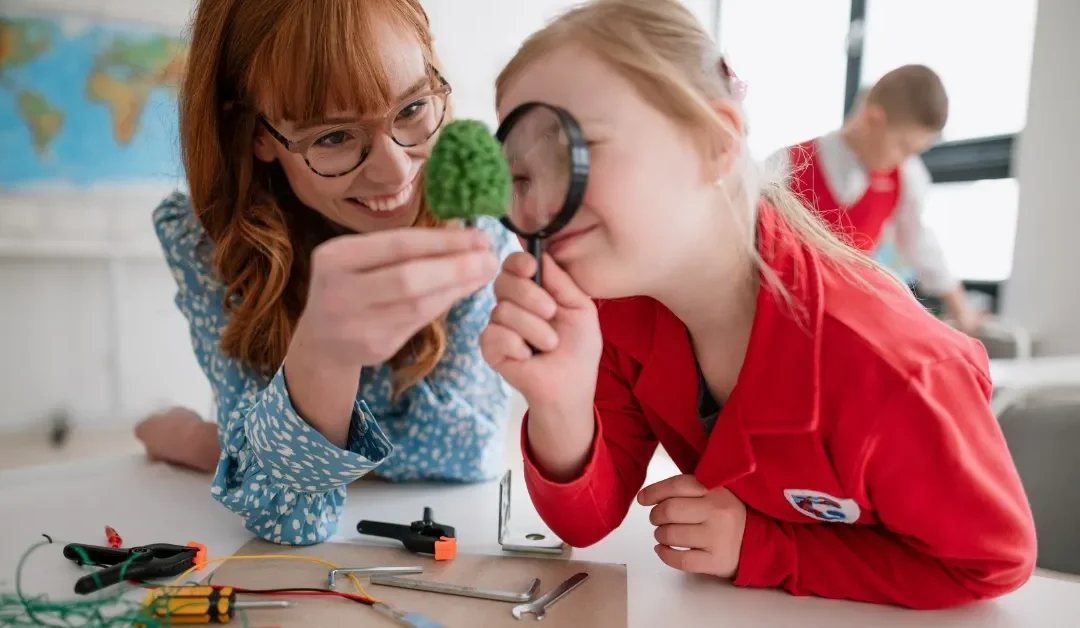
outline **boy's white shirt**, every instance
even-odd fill
[[[955,288],[958,282],[950,272],[940,244],[934,234],[923,222],[924,199],[933,179],[919,156],[911,156],[900,167],[900,198],[895,212],[884,228],[894,233],[897,252],[914,269],[921,288],[934,295],[943,294]],[[856,157],[841,138],[837,130],[818,138],[817,155],[824,177],[837,201],[843,205],[851,205],[864,195],[869,185],[869,176]],[[767,160],[768,171],[781,176],[786,185],[789,181],[791,172],[789,150],[785,148],[772,153]]]

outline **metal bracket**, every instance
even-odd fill
[[[510,528],[511,494],[511,483],[512,473],[509,469],[501,479],[499,487],[498,542],[504,551],[521,553],[560,554],[564,551],[565,545],[564,541],[549,531],[542,532],[534,532],[523,535],[512,534]]]

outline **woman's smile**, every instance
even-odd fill
[[[374,218],[382,219],[396,217],[410,209],[416,187],[416,178],[394,194],[377,196],[349,197],[344,200],[349,206]]]

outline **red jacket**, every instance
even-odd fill
[[[836,233],[864,252],[869,252],[875,249],[885,224],[893,215],[900,200],[900,168],[895,168],[890,171],[869,173],[869,186],[863,196],[849,206],[842,206],[831,189],[818,157],[816,139],[789,148],[789,169],[791,173],[790,188],[809,207],[817,211],[824,221],[830,225]]]
[[[527,488],[540,515],[553,531],[574,547],[597,543],[621,523],[644,482],[648,463],[660,443],[683,473],[692,473],[707,487],[728,487],[748,508],[736,585],[783,588],[792,593],[927,608],[949,607],[1004,594],[1021,586],[1033,572],[1036,554],[1035,531],[1028,502],[990,404],[991,389],[986,352],[979,343],[935,320],[899,285],[875,271],[856,269],[857,281],[795,238],[771,208],[763,207],[759,220],[758,248],[802,310],[798,314],[762,279],[748,350],[734,389],[707,438],[697,413],[698,376],[689,334],[679,319],[656,300],[640,297],[598,303],[604,343],[595,401],[596,439],[582,476],[563,485],[547,480],[529,458],[524,426],[522,436]]]

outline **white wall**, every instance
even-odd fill
[[[1075,182],[1080,162],[1080,116],[1076,104],[1080,99],[1080,73],[1075,70],[1080,54],[1080,40],[1076,36],[1076,28],[1080,23],[1080,4],[1072,0],[1040,0],[1038,8],[1026,128],[1019,138],[1016,172],[1020,189],[1017,231],[1012,275],[1004,293],[1003,315],[1030,329],[1035,335],[1040,352],[1049,354],[1080,353],[1080,248],[1077,243],[1080,232],[1080,204]]]
[[[185,322],[172,303],[175,285],[164,264],[150,225],[150,210],[179,180],[134,187],[75,190],[53,189],[16,194],[0,192],[0,344],[4,358],[0,363],[0,431],[42,426],[46,417],[58,410],[68,411],[78,427],[124,427],[150,411],[177,403],[205,412],[210,406],[210,389],[192,355]],[[523,38],[575,1],[569,0],[428,0],[425,4],[433,24],[437,46],[455,90],[459,116],[483,119],[494,127],[493,83],[496,75]],[[178,29],[186,26],[193,4],[190,0],[3,0],[3,11],[60,11],[77,17],[130,20]],[[686,0],[686,4],[707,24],[715,21],[715,0]]]
[[[53,187],[18,192],[0,191],[0,339],[0,431],[44,427],[44,419],[56,411],[67,411],[78,428],[123,427],[147,412],[172,403],[183,403],[203,412],[209,408],[209,388],[192,355],[185,322],[171,302],[176,287],[163,261],[149,220],[150,210],[181,181],[167,179],[142,185],[100,186],[89,189]],[[157,0],[151,4],[134,0],[4,0],[0,5],[2,13],[49,12],[71,17],[74,25],[81,20],[112,19],[136,22],[178,31],[186,25],[193,4],[188,0]]]
[[[425,0],[424,5],[433,24],[438,54],[447,66],[447,78],[454,87],[458,117],[478,118],[495,127],[493,89],[494,81],[501,68],[512,56],[523,39],[566,8],[579,4],[578,0]],[[718,16],[718,0],[682,0],[685,4],[712,33]],[[478,34],[462,36],[469,32]]]

